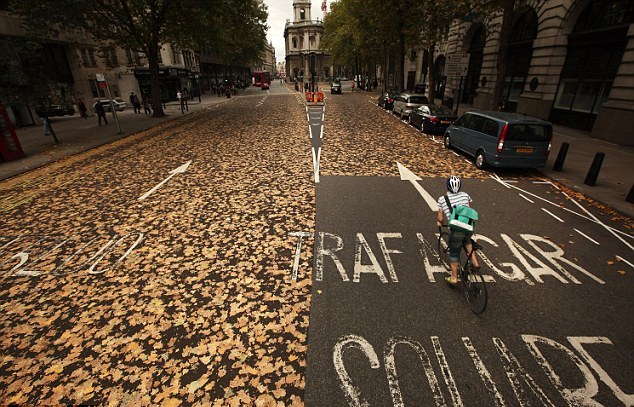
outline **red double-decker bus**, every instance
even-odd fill
[[[258,87],[261,87],[263,83],[265,83],[269,85],[271,84],[271,79],[270,72],[266,71],[255,71],[257,72],[253,72],[253,84]]]

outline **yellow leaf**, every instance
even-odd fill
[[[613,265],[615,263],[612,261],[607,261],[608,266],[609,265]]]
[[[624,275],[627,273],[625,271],[621,270],[619,270],[618,273],[622,275]]]

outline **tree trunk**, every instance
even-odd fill
[[[150,77],[151,93],[153,113],[152,117],[163,117],[165,116],[162,105],[159,82],[159,74],[158,51],[159,53],[158,36],[155,42],[154,38],[148,46],[148,54],[147,54],[150,73]]]
[[[507,59],[513,20],[514,8],[514,0],[503,0],[503,19],[500,31],[500,37],[496,63],[497,73],[494,87],[493,94],[489,108],[492,110],[497,110],[502,100],[507,68]]]
[[[400,29],[399,39],[398,50],[395,63],[395,82],[397,91],[400,91],[404,89],[404,73],[405,51],[405,34]]]
[[[428,59],[427,63],[428,67],[428,75],[429,97],[429,103],[433,104],[435,97],[435,72],[433,63],[434,61],[434,55],[435,43],[430,45],[428,52]]]

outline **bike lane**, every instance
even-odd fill
[[[631,237],[606,224],[548,183],[506,181],[495,177],[485,180],[463,179],[464,190],[470,193],[482,219],[477,226],[479,242],[484,246],[483,270],[489,282],[490,304],[482,317],[471,314],[460,291],[447,286],[443,280],[445,273],[436,256],[435,216],[429,201],[444,193],[443,179],[401,179],[394,177],[322,177],[316,188],[317,208],[312,306],[310,315],[306,405],[397,405],[572,405],[577,404],[632,405],[632,327],[626,322],[633,309],[628,300],[633,285],[617,269],[632,271]]]

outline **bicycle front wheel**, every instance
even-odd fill
[[[472,267],[471,264],[467,264],[467,269],[463,276],[462,282],[463,286],[463,292],[469,306],[473,313],[478,314],[483,313],[487,306],[488,296],[487,288],[483,277],[479,270]]]
[[[448,271],[450,271],[449,252],[448,244],[447,243],[449,234],[441,229],[439,227],[439,235],[437,245],[437,251],[440,263]]]

